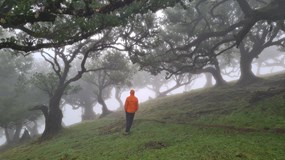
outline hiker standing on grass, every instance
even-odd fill
[[[130,96],[127,97],[125,102],[124,109],[125,107],[126,117],[126,127],[125,134],[129,134],[130,133],[130,129],[132,125],[135,114],[135,113],[138,109],[138,99],[135,95],[135,91],[133,90],[130,91]]]

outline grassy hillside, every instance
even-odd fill
[[[215,88],[203,89],[164,98],[154,100],[141,104],[139,112],[136,115],[131,135],[126,136],[122,134],[124,129],[124,113],[121,111],[114,113],[105,118],[89,122],[85,122],[65,129],[58,135],[52,139],[44,142],[34,142],[11,149],[1,153],[0,160],[125,160],[129,159],[134,160],[154,160],[158,159],[165,160],[242,160],[246,159],[253,160],[285,160],[285,74],[269,77],[257,83],[247,87],[243,87],[232,84],[219,88]]]

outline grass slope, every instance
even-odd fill
[[[156,159],[167,160],[241,160],[247,159],[254,160],[285,160],[285,96],[285,74],[268,77],[253,85],[246,87],[235,86],[234,84],[219,88],[213,88],[198,90],[154,100],[141,104],[140,110],[136,115],[131,135],[126,136],[122,134],[124,127],[124,114],[121,110],[97,121],[86,122],[64,129],[59,135],[49,140],[40,143],[36,141],[28,144],[19,146],[1,153],[0,160],[128,160],[152,160]]]

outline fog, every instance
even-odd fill
[[[66,126],[70,126],[81,122],[82,107],[76,110],[72,109],[72,107],[68,105],[66,105],[62,108],[63,112],[63,124]],[[150,98],[154,98],[154,92],[148,89],[145,88],[143,89],[136,90],[136,95],[139,99],[139,103],[144,102],[150,99]],[[106,103],[108,107],[111,111],[115,111],[119,109],[119,103],[115,100],[114,95],[114,90],[112,90],[112,95],[107,101],[106,99]],[[201,88],[205,85],[206,81],[205,77],[203,74],[202,76],[198,78],[193,81],[193,85],[191,86],[191,90],[193,90]],[[276,72],[284,71],[284,67],[263,67],[260,73],[262,75],[263,75]],[[97,116],[98,116],[102,113],[101,107],[98,103],[93,109]],[[170,95],[181,93],[185,92],[184,87],[180,87],[169,94]],[[222,77],[227,81],[231,81],[239,79],[238,78],[238,74],[236,77],[232,77],[226,76]],[[121,99],[124,101],[129,94],[129,91],[126,91],[122,93]],[[4,136],[3,136],[1,137],[0,138],[0,145],[1,145],[5,144],[6,140]],[[44,129],[44,125],[41,125],[38,129],[40,134],[41,133],[42,133]],[[257,71],[257,67],[256,65],[252,65],[252,69],[255,74]]]
[[[63,124],[66,126],[70,126],[81,122],[82,107],[78,109],[74,110],[70,105],[66,105],[62,108],[63,114]],[[140,103],[144,102],[150,99],[150,98],[154,98],[154,92],[150,90],[145,88],[143,89],[136,90],[136,95],[139,99]],[[114,90],[112,90],[112,97],[105,101],[108,107],[111,111],[115,111],[119,109],[119,104],[114,98]],[[194,84],[193,89],[202,88],[205,83],[205,79],[202,75],[202,77],[196,80],[195,80]],[[93,109],[95,113],[96,113],[98,117],[102,112],[100,104],[96,104]],[[122,93],[121,99],[124,101],[129,94],[129,91],[126,91]],[[174,91],[170,94],[175,94],[184,92],[184,88],[180,88]],[[0,139],[0,145],[3,145],[6,141],[3,135]],[[38,129],[41,134],[44,130],[44,125],[41,125]]]
[[[66,105],[63,109],[64,115],[63,119],[63,123],[67,126],[82,122],[81,121],[81,117],[82,109],[73,110],[71,106]],[[151,90],[144,88],[145,89],[140,89],[136,91],[136,95],[139,99],[140,103],[149,100],[150,98],[154,98],[154,94]],[[113,89],[111,98],[105,101],[107,105],[111,111],[115,111],[119,109],[119,104],[114,98],[114,91]],[[205,85],[206,82],[204,74],[202,76],[194,81],[191,90],[193,90],[201,88]],[[261,75],[264,75],[272,72],[272,67],[266,67],[268,68],[263,68],[261,71]],[[172,95],[185,92],[184,91],[184,89],[185,88],[181,87],[171,92],[170,95]],[[95,113],[99,115],[102,112],[101,107],[98,103],[93,109]],[[230,81],[236,80],[239,78],[237,77],[232,77],[224,76],[224,79],[229,82]],[[121,99],[124,101],[129,94],[129,90],[122,93]],[[273,72],[277,72],[284,71],[284,68],[280,67],[275,67]],[[256,74],[257,70],[257,69],[256,65],[253,65],[253,70]]]
[[[76,110],[73,110],[71,106],[67,105],[63,107],[63,114],[64,112],[63,123],[67,126],[69,126],[81,122],[81,119],[82,109],[80,108]],[[150,98],[154,98],[154,94],[151,90],[144,88],[145,89],[140,89],[136,91],[135,95],[139,98],[139,102],[141,103],[146,101],[150,99]],[[108,107],[111,111],[117,111],[119,108],[119,103],[115,100],[114,95],[114,89],[112,92],[112,97],[105,101]],[[202,88],[205,83],[205,78],[203,77],[201,78],[200,78],[195,81],[195,86],[194,84],[193,89]],[[93,109],[94,111],[97,115],[98,116],[102,113],[101,106],[98,104],[96,104]],[[129,94],[129,91],[124,91],[121,97],[121,99],[124,101]],[[184,90],[182,87],[172,92],[171,93],[171,94],[175,94],[184,92]]]

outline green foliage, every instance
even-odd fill
[[[48,74],[40,73],[35,73],[31,79],[31,83],[38,88],[42,90],[47,93],[47,94],[51,96],[55,91],[55,90],[58,85],[58,78],[55,73],[46,73]]]
[[[17,2],[15,3],[14,1],[15,5],[17,3],[17,4],[14,9],[12,13],[15,14],[27,15],[32,14],[32,6],[33,2],[30,0],[17,0]]]
[[[51,96],[54,94],[58,86],[58,80],[59,82],[58,76],[54,73],[51,72],[46,74],[44,73],[36,73],[32,75],[31,80],[30,80],[33,85],[48,95]],[[80,88],[81,87],[77,86],[68,85],[64,92],[65,96],[66,95],[78,92]]]
[[[108,72],[110,73],[108,74],[110,79],[113,83],[115,85],[125,85],[133,75],[134,74],[132,68],[132,67],[126,56],[125,56],[119,52],[115,51],[113,52],[109,52],[109,53],[105,55],[103,62],[103,66],[107,68],[111,68]]]
[[[16,56],[10,53],[0,53],[0,60],[1,64],[0,69],[0,84],[1,88],[0,93],[1,96],[0,101],[0,126],[7,126],[8,124],[19,123],[24,121],[32,117],[36,116],[35,114],[27,110],[36,104],[41,103],[44,98],[37,92],[39,90],[34,89],[29,82],[28,78],[28,72],[32,65],[33,59],[30,57],[26,57]]]
[[[11,38],[1,39],[2,48],[11,48],[24,51],[32,51],[43,48],[49,48],[55,46],[62,46],[74,43],[99,33],[104,30],[123,25],[128,23],[128,18],[134,15],[149,12],[149,10],[154,12],[160,9],[175,5],[179,0],[167,0],[136,1],[111,1],[110,3],[105,1],[67,0],[58,1],[50,0],[37,1],[31,0],[6,0],[0,2],[1,6],[1,13],[0,24],[4,30],[11,35],[13,35],[17,29],[17,36],[11,36]]]
[[[105,69],[98,71],[89,73],[84,76],[84,80],[94,85],[95,85],[95,90],[94,88],[95,93],[102,92],[103,89],[106,89],[111,87],[115,85],[126,85],[129,81],[130,77],[132,77],[134,71],[133,71],[129,62],[125,56],[119,52],[115,51],[112,52],[110,51],[103,56],[93,61],[89,64],[88,68],[98,68],[102,67]]]

